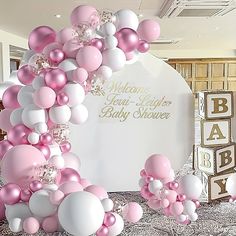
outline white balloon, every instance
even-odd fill
[[[8,223],[11,219],[18,218],[19,218],[23,220],[27,218],[32,216],[32,212],[31,214],[29,207],[25,204],[27,203],[17,203],[13,205],[6,205],[6,210],[5,212],[6,218],[8,221]]]
[[[99,30],[100,31],[101,31],[104,36],[113,35],[116,33],[116,28],[114,24],[110,22],[106,22],[108,23],[103,24]]]
[[[70,122],[74,124],[81,124],[85,122],[88,118],[88,111],[86,107],[82,104],[80,104],[71,108],[71,115]]]
[[[117,31],[123,28],[130,28],[136,31],[138,27],[139,23],[139,20],[136,14],[132,11],[128,9],[122,9],[115,13],[116,18],[115,25],[117,29]]]
[[[112,200],[108,198],[104,199],[101,201],[101,202],[103,206],[105,212],[109,212],[113,210],[114,204]]]
[[[188,216],[189,220],[192,221],[197,221],[198,217],[198,214],[197,213],[193,213],[193,214]]]
[[[55,184],[44,184],[43,187],[44,190],[46,190],[50,192],[58,190],[58,186]]]
[[[56,124],[63,124],[67,123],[70,119],[71,115],[71,111],[69,107],[66,105],[62,105],[64,106],[55,106],[51,108],[50,108],[49,112],[49,116],[52,122],[54,122]]]
[[[28,136],[28,140],[30,144],[34,144],[33,145],[38,143],[40,138],[40,135],[39,134],[35,132],[31,132]]]
[[[10,219],[9,223],[8,221],[9,225],[9,228],[13,233],[17,233],[22,231],[23,229],[23,222],[21,218],[12,218],[14,219]]]
[[[20,124],[22,124],[22,118],[23,108],[17,108],[19,109],[14,109],[11,114],[10,117],[10,121],[13,126]]]
[[[32,86],[29,85],[27,86],[22,87],[18,93],[17,98],[17,99],[19,103],[22,107],[26,107],[31,104],[34,104],[33,100],[33,96],[34,90]]]
[[[187,199],[193,200],[191,199],[193,199],[197,200],[200,196],[202,192],[202,188],[203,188],[201,180],[196,176],[189,174],[180,178],[178,182],[179,183],[179,187],[178,187],[177,191],[179,194],[183,194],[186,195]]]
[[[182,223],[183,222],[187,220],[187,216],[183,214],[179,215],[176,217],[176,219],[177,221]]]
[[[113,49],[117,47],[118,43],[118,41],[116,37],[112,36],[109,36],[105,38],[104,41],[104,47],[107,49]]]
[[[64,158],[62,156],[58,155],[55,155],[51,157],[48,162],[53,165],[57,168],[60,169],[64,168]]]
[[[150,182],[148,186],[150,192],[154,194],[156,191],[161,189],[162,187],[163,189],[163,185],[161,181],[159,180],[154,180]]]
[[[62,61],[58,66],[59,69],[61,69],[66,72],[69,71],[77,69],[79,67],[75,59],[66,59]]]
[[[46,86],[46,84],[44,78],[40,76],[39,76],[35,77],[35,78],[32,83],[32,87],[36,90],[40,89],[41,87]]]
[[[236,173],[232,173],[234,174],[231,174],[227,180],[226,185],[226,189],[229,194],[233,197],[235,197],[236,195]]]
[[[125,54],[124,53],[121,49],[117,48],[113,49],[110,49],[106,50],[102,53],[103,57],[103,62],[102,64],[107,66],[111,68],[113,72],[114,71],[117,71],[123,68],[125,64],[126,60]]]
[[[71,168],[77,171],[78,172],[79,172],[81,164],[80,161],[79,157],[75,154],[71,152],[67,152],[67,153],[62,154],[62,156],[64,160],[64,168]]]
[[[57,209],[57,206],[52,204],[50,201],[49,194],[49,192],[45,190],[40,190],[38,191],[33,193],[29,201],[29,207],[32,213],[36,216],[41,217],[45,217],[50,216],[56,213]]]
[[[24,109],[22,113],[22,120],[25,125],[30,128],[34,126],[36,124],[41,122],[46,123],[46,114],[45,110],[38,107],[33,104],[29,105],[25,108]]]
[[[100,68],[96,71],[96,75],[100,76],[105,79],[109,79],[112,75],[112,69],[110,67],[104,65],[100,66]]]
[[[195,213],[196,207],[195,203],[193,201],[189,200],[185,200],[183,204],[184,208],[184,213],[188,215],[193,215],[191,214]]]
[[[60,205],[58,211],[58,218],[60,223],[65,230],[69,233],[75,236],[79,235],[84,236],[90,235],[95,233],[100,228],[103,223],[105,213],[102,205],[99,199],[94,195],[88,192],[78,192],[72,193],[65,198]]]
[[[35,131],[40,134],[46,133],[48,131],[48,127],[46,123],[44,122],[38,122],[40,123],[36,123],[34,126]]]
[[[35,53],[33,50],[29,50],[25,51],[25,53],[23,55],[21,62],[21,66],[28,63],[30,59]]]
[[[122,230],[123,232],[124,227],[124,223],[123,219],[120,215],[116,213],[111,213],[115,216],[116,220],[115,224],[109,227],[109,231],[108,236],[115,236],[121,234]]]
[[[15,83],[9,81],[5,81],[7,82],[0,83],[0,100],[2,100],[3,92],[4,94],[5,90],[11,86],[15,85]]]
[[[72,84],[67,84],[63,89],[63,90],[67,95],[69,97],[69,101],[67,105],[71,107],[82,103],[83,102],[85,97],[85,93],[83,88],[80,84],[70,83]]]

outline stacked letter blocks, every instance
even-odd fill
[[[228,194],[225,187],[227,179],[232,172],[235,172],[236,160],[235,156],[236,152],[236,145],[231,138],[231,119],[234,115],[233,92],[229,91],[218,91],[216,92],[200,92],[198,98],[198,112],[201,119],[201,141],[200,146],[197,146],[196,155],[196,159],[197,169],[201,171],[202,180],[204,188],[203,191],[206,197],[207,202],[223,198],[228,196]]]

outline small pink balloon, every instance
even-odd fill
[[[155,180],[154,179],[152,176],[151,176],[146,176],[145,181],[147,182],[145,183],[149,183]]]
[[[43,184],[39,181],[38,180],[34,180],[30,183],[29,187],[32,192],[35,192],[43,188]]]
[[[122,216],[123,214],[124,219],[131,223],[135,223],[139,221],[142,217],[143,213],[142,207],[139,204],[135,202],[131,202],[127,204],[126,204],[123,209],[122,212]]]
[[[178,182],[172,181],[174,182],[169,182],[169,184],[168,184],[170,189],[175,190],[177,190],[179,186]]]
[[[58,221],[56,216],[51,216],[46,218],[45,218],[42,223],[42,227],[45,232],[48,233],[53,233],[57,231],[58,227]]]
[[[76,39],[73,39],[68,41],[64,44],[63,48],[63,52],[64,52],[66,57],[71,58],[76,58],[77,52],[78,54],[79,49],[83,47],[83,44],[81,43]]]
[[[177,197],[177,199],[181,202],[185,201],[186,199],[186,195],[182,194],[179,194]]]
[[[51,51],[49,55],[49,57],[50,61],[56,64],[58,64],[64,60],[65,56],[64,52],[60,49],[55,49]]]
[[[91,40],[89,44],[90,46],[94,46],[95,47],[101,51],[105,50],[104,49],[104,43],[103,39],[97,38],[95,38]]]
[[[40,142],[45,145],[49,145],[52,144],[53,137],[52,136],[50,133],[43,133],[45,134],[41,134],[40,137]]]
[[[7,135],[7,137],[8,141],[12,143],[14,145],[24,144],[28,144],[28,142],[27,138],[29,134],[29,133],[33,132],[31,130],[22,124],[20,124],[15,126],[11,129],[10,129]]]
[[[152,196],[154,196],[154,194],[152,194],[149,190],[147,185],[146,185],[142,187],[140,192],[142,197],[147,200],[151,199]]]
[[[57,190],[53,192],[51,192],[50,197],[50,202],[55,205],[60,205],[60,204],[64,198],[65,196],[66,195],[62,192],[64,191],[62,191],[58,189],[59,190]]]
[[[149,199],[147,203],[150,208],[154,210],[158,210],[161,206],[160,204],[160,200],[154,199],[150,199],[150,201]]]
[[[68,95],[64,92],[60,92],[57,94],[57,98],[55,99],[57,99],[57,103],[62,106],[63,105],[64,105],[68,104],[69,100],[69,99]]]
[[[95,185],[91,185],[87,187],[83,190],[89,192],[93,194],[99,198],[101,200],[108,198],[109,198],[108,195],[107,191],[102,187],[100,186]]]
[[[64,71],[58,68],[56,68],[47,72],[45,76],[45,82],[47,86],[51,88],[55,91],[61,90],[66,84],[67,83],[67,79],[66,75]]]
[[[115,216],[111,213],[110,212],[106,212],[108,213],[105,213],[103,224],[108,227],[109,227],[115,224],[116,220]]]
[[[79,174],[76,170],[69,168],[65,168],[60,171],[60,175],[57,182],[58,182],[59,186],[60,185],[67,182],[72,181],[78,182],[79,184],[80,180],[80,176]]]
[[[71,146],[70,142],[66,141],[62,142],[60,145],[60,149],[62,153],[65,153],[70,151],[71,150]]]
[[[54,105],[56,98],[56,94],[52,88],[45,86],[44,86],[35,91],[35,92],[33,96],[34,103],[39,107],[45,109],[52,107]]]
[[[29,202],[30,196],[31,198],[32,193],[29,189],[25,189],[21,191],[20,197],[23,202]]]
[[[146,177],[147,175],[145,169],[142,169],[140,172],[140,176],[142,177]]]
[[[5,219],[5,212],[6,208],[5,210],[5,205],[0,197],[0,221],[1,221]]]
[[[25,232],[25,233],[29,234],[33,234],[37,233],[40,227],[39,221],[35,218],[34,217],[30,217],[26,219],[25,219],[23,223],[23,228]]]
[[[63,45],[62,44],[57,42],[55,42],[48,44],[43,50],[43,54],[47,57],[45,58],[49,58],[51,50],[52,51],[58,49],[62,49]]]
[[[194,202],[196,206],[196,208],[199,208],[201,205],[199,201],[197,200],[195,201]]]
[[[44,156],[47,161],[50,157],[51,153],[50,149],[48,145],[44,145],[38,144],[36,145],[34,145],[37,149],[41,151],[41,152]]]
[[[63,192],[65,195],[69,195],[69,194],[74,192],[83,191],[83,186],[79,183],[74,181],[71,181],[64,183],[61,185],[60,184],[59,190]]]
[[[19,202],[20,200],[21,189],[17,184],[9,183],[8,183],[1,188],[0,193],[0,197],[4,203],[4,204],[9,205],[13,205]]]
[[[89,180],[85,179],[82,178],[80,181],[80,183],[84,189],[92,184],[91,183]]]
[[[74,30],[71,28],[64,28],[58,32],[56,37],[56,41],[62,44],[64,44],[68,41],[72,39],[73,39],[74,35]]]
[[[30,33],[28,40],[29,48],[36,52],[42,52],[45,47],[46,46],[51,43],[55,41],[56,37],[56,32],[51,28],[47,26],[40,26],[36,28]]]
[[[109,228],[103,225],[104,226],[102,226],[97,230],[96,235],[97,236],[108,236],[109,234]]]
[[[149,50],[150,46],[147,41],[143,40],[140,40],[138,44],[137,50],[141,53],[145,53]]]
[[[83,68],[77,68],[77,69],[73,71],[72,76],[73,81],[77,82],[81,84],[83,84],[88,78],[88,72]]]
[[[35,77],[35,76],[32,70],[29,65],[24,65],[17,71],[17,75],[18,79],[22,84],[29,85],[32,83]]]
[[[125,53],[130,52],[136,49],[138,45],[139,41],[139,39],[137,33],[133,29],[127,28],[123,28],[115,34],[115,38],[116,37],[118,41],[118,45],[117,47],[123,50]]]
[[[170,201],[168,202],[172,203],[176,202],[177,198],[177,194],[178,195],[176,191],[172,190],[168,190],[168,195],[167,193],[166,198]]]
[[[18,108],[20,107],[20,103],[19,105],[17,98],[17,95],[19,91],[22,87],[23,86],[18,85],[14,85],[12,86],[7,88],[3,94],[2,98],[2,102],[5,109],[6,108],[13,109]]]
[[[154,20],[148,19],[141,21],[138,27],[137,31],[140,39],[145,41],[150,42],[154,41],[158,39],[160,35],[160,26],[158,22]]]
[[[6,152],[12,148],[14,146],[7,140],[4,140],[0,141],[0,161],[2,159]]]
[[[170,211],[173,216],[177,216],[183,213],[184,208],[182,202],[174,202],[176,203],[172,203],[170,206]]]
[[[76,60],[79,66],[85,69],[89,72],[93,71],[98,69],[102,63],[102,55],[100,51],[96,47],[92,46],[85,46],[79,50],[76,56]]]
[[[160,204],[162,208],[167,208],[170,204],[169,200],[166,198],[162,199],[161,198]]]

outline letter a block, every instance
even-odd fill
[[[235,157],[236,151],[236,144],[234,143],[229,144],[231,145],[215,148],[209,148],[197,147],[197,168],[202,171],[208,174],[213,175],[224,172],[228,170],[233,169],[236,165],[236,155]]]
[[[230,144],[231,140],[231,121],[232,120],[228,119],[220,120],[201,120],[201,146],[204,147],[212,147],[226,145]]]
[[[219,91],[217,92],[199,92],[198,95],[198,112],[200,117],[204,119],[219,119],[224,118],[222,119],[228,118],[232,118],[234,114],[233,103],[233,92],[231,91]]]

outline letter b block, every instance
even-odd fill
[[[232,169],[236,166],[236,158],[235,153],[236,155],[236,144],[234,143],[229,144],[231,145],[215,148],[209,148],[197,147],[197,168],[202,171],[208,174],[213,175]]]
[[[233,116],[234,111],[233,106],[233,92],[229,91],[219,91],[217,92],[199,92],[198,95],[198,112],[200,117],[204,119],[211,119],[232,118]]]

